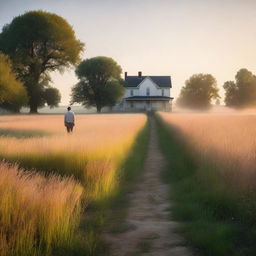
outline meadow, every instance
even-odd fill
[[[169,161],[169,165],[163,176],[171,183],[171,196],[175,202],[173,209],[173,218],[185,223],[179,230],[186,237],[188,241],[195,249],[197,253],[204,255],[255,255],[256,250],[255,241],[256,235],[255,231],[256,197],[256,159],[255,155],[256,145],[256,116],[245,114],[178,114],[158,113],[160,144]]]
[[[125,168],[124,164],[131,153],[140,133],[145,128],[147,117],[142,114],[107,115],[77,115],[73,134],[66,134],[62,115],[44,115],[0,116],[0,156],[2,160],[0,167],[0,242],[0,256],[44,255],[73,255],[64,250],[75,245],[81,218],[87,214],[86,206],[109,198],[117,192]],[[83,230],[85,236],[91,237],[87,230]]]

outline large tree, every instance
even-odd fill
[[[80,41],[76,39],[74,31],[67,21],[61,17],[55,14],[43,11],[29,11],[22,15],[15,17],[10,24],[5,25],[0,36],[0,51],[1,51],[10,56],[17,74],[26,87],[28,93],[30,110],[31,113],[37,112],[38,107],[42,105],[42,101],[45,97],[43,94],[46,89],[43,85],[42,81],[48,76],[51,71],[57,70],[62,71],[65,67],[69,67],[77,64],[80,59],[79,57],[84,45]]]
[[[195,109],[208,109],[211,105],[211,100],[219,98],[217,85],[216,80],[212,75],[208,74],[196,74],[192,76],[185,82],[185,86],[183,86],[181,90],[180,95],[177,101],[178,105]]]
[[[80,63],[76,70],[76,74],[80,81],[72,88],[72,103],[78,102],[87,107],[95,106],[97,108],[97,112],[101,112],[101,109],[105,106],[111,106],[115,105],[118,100],[122,97],[124,91],[123,82],[121,78],[121,67],[111,58],[101,56],[85,60]]]
[[[256,106],[256,76],[251,72],[246,69],[241,69],[237,72],[236,77],[235,76],[236,81],[229,81],[225,82],[223,86],[225,90],[225,102],[227,106],[236,107],[238,108],[250,106]]]
[[[12,70],[11,62],[8,57],[2,54],[0,54],[0,105],[7,108],[18,112],[21,106],[26,104],[27,102],[27,95],[26,90],[22,83],[18,80],[17,80],[15,75]]]

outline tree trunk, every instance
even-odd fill
[[[41,94],[40,96],[41,91],[39,86],[39,82],[40,76],[41,73],[37,71],[35,67],[34,66],[30,69],[32,69],[31,78],[32,78],[27,85],[27,89],[29,98],[30,114],[37,114],[38,112],[38,107],[40,100]]]
[[[20,113],[20,109],[14,109],[14,113],[19,114]]]
[[[37,114],[38,112],[38,106],[35,104],[30,104],[30,114]]]
[[[96,107],[97,109],[97,113],[101,113],[101,111],[102,107],[97,105]]]

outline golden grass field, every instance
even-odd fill
[[[225,114],[182,114],[172,115],[165,113],[161,113],[160,115],[163,120],[178,129],[185,137],[186,141],[190,146],[199,155],[201,160],[206,159],[209,165],[214,165],[230,185],[229,189],[235,186],[235,190],[242,189],[248,189],[248,186],[255,186],[256,170],[256,115],[236,114],[227,115]]]
[[[0,158],[5,159],[0,165],[0,256],[19,255],[48,255],[54,247],[60,246],[71,241],[75,230],[79,223],[81,203],[86,204],[90,201],[101,199],[110,195],[114,191],[120,175],[120,166],[129,153],[139,131],[145,126],[146,116],[142,114],[119,114],[114,115],[77,115],[73,134],[67,134],[64,125],[63,116],[58,115],[26,116],[0,116]]]
[[[175,202],[173,206],[173,218],[184,223],[180,231],[187,241],[205,255],[216,255],[220,256],[233,255],[239,256],[254,255],[256,250],[255,241],[256,185],[256,115],[243,112],[235,112],[231,114],[219,113],[200,113],[180,114],[158,113],[161,134],[159,133],[161,145],[169,162],[165,177],[171,183],[172,198]]]

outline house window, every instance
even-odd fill
[[[131,107],[132,109],[134,107],[134,103],[132,101],[130,105]]]
[[[162,89],[162,96],[164,96],[164,89]]]
[[[130,96],[133,96],[134,95],[133,90],[130,90]]]
[[[146,95],[149,96],[150,96],[150,88],[147,88],[146,91]]]

